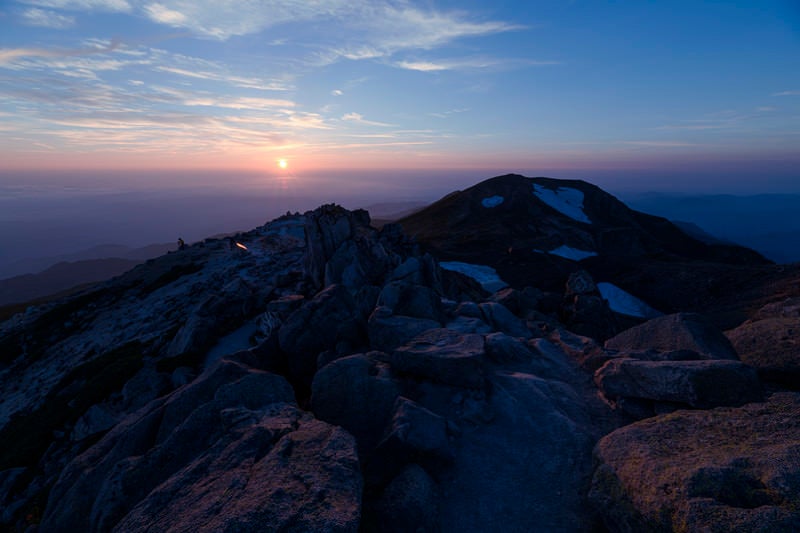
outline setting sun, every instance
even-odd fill
[[[283,159],[279,159],[277,163],[280,168],[282,169],[286,169],[288,165],[287,160]]]

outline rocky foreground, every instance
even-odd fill
[[[393,225],[374,230],[366,213],[329,205],[303,215],[288,215],[230,240],[209,240],[151,261],[107,283],[58,303],[32,308],[0,326],[0,520],[11,531],[521,531],[800,531],[800,393],[774,376],[795,373],[800,354],[791,340],[800,326],[800,307],[794,300],[771,305],[725,336],[699,314],[664,315],[621,333],[603,343],[568,331],[561,318],[618,321],[588,273],[573,273],[563,293],[544,292],[534,287],[505,288],[490,295],[472,278],[442,268]]]

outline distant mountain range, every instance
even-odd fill
[[[723,195],[697,195],[654,193],[623,196],[627,205],[638,210],[675,220],[694,224],[705,232],[721,240],[737,243],[755,250],[777,263],[790,263],[800,261],[800,195],[794,194],[768,194],[745,196]]]
[[[136,248],[108,244],[69,254],[23,260],[8,266],[4,271],[20,272],[33,272],[0,279],[0,306],[29,301],[61,292],[80,285],[106,280],[123,273],[144,261],[161,255],[177,248],[177,244],[155,244],[144,247]]]
[[[749,196],[717,195],[685,195],[665,193],[645,193],[620,196],[626,205],[642,212],[667,218],[686,234],[706,244],[717,245],[739,244],[755,250],[767,258],[778,263],[800,262],[800,218],[794,215],[800,211],[800,195],[778,194]],[[72,253],[53,256],[29,258],[0,265],[0,305],[28,301],[58,293],[80,285],[104,280],[117,275],[145,260],[153,258],[175,249],[176,244],[168,243],[135,248],[116,244],[105,244]],[[407,200],[383,202],[367,205],[374,226],[380,227],[385,223],[408,217],[430,205],[422,201]]]

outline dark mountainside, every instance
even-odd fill
[[[800,315],[797,269],[774,266],[747,248],[703,245],[663,219],[633,212],[599,189],[583,182],[504,176],[452,195],[401,222],[374,229],[367,212],[327,205],[301,215],[288,215],[229,239],[209,239],[149,261],[112,280],[18,314],[0,325],[0,520],[8,531],[87,532],[130,531],[462,531],[795,531],[800,529],[800,346],[795,341]],[[503,280],[476,279],[453,270],[480,273],[447,261],[495,266]],[[716,324],[737,313],[743,316],[723,334]]]
[[[83,285],[107,280],[122,273],[147,260],[164,254],[176,248],[176,244],[155,244],[137,249],[119,245],[102,245],[71,254],[16,261],[10,264],[0,265],[2,272],[20,272],[20,274],[0,279],[0,316],[5,317],[7,312],[24,303],[74,291]]]
[[[108,258],[58,263],[37,274],[27,274],[0,280],[0,306],[29,301],[38,298],[45,297],[76,286],[106,280],[124,273],[143,261],[116,258]]]
[[[768,296],[776,292],[774,285],[783,286],[787,278],[786,270],[798,267],[776,267],[753,250],[729,244],[708,244],[686,234],[668,220],[631,210],[617,199],[593,185],[580,181],[507,175],[487,180],[466,190],[453,193],[425,209],[399,221],[405,231],[439,259],[489,265],[496,269],[502,278],[515,287],[530,284],[533,275],[537,288],[560,292],[570,274],[580,269],[586,270],[599,282],[610,282],[639,297],[661,312],[696,311],[708,314],[719,327],[726,329],[743,321],[753,309],[751,305],[764,305],[759,296]],[[580,220],[554,209],[534,193],[534,186],[555,192],[560,187],[567,192],[576,191],[581,208],[573,212]],[[549,252],[562,246],[596,255],[577,262]],[[503,198],[503,202],[489,208],[483,205],[485,198]]]

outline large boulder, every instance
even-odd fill
[[[610,531],[621,532],[658,531],[759,532],[787,532],[800,530],[800,394],[777,393],[764,403],[756,403],[737,408],[721,408],[705,411],[682,411],[647,419],[619,429],[600,440],[595,449],[597,464],[589,496]]]
[[[791,298],[786,300],[768,305],[759,310],[752,318],[734,329],[727,331],[726,335],[742,360],[758,369],[760,374],[766,379],[779,382],[795,388],[800,387],[800,298]]]
[[[426,286],[395,281],[384,286],[379,296],[377,305],[392,309],[393,314],[440,321],[442,314],[442,306],[440,297],[434,290]]]
[[[484,340],[480,334],[462,334],[446,329],[439,328],[427,331],[416,336],[407,344],[393,351],[391,357],[392,368],[400,372],[436,382],[465,387],[479,388],[484,386],[486,378]]]
[[[725,359],[734,360],[738,359],[736,352],[729,341],[717,328],[701,315],[693,313],[677,313],[656,318],[627,330],[606,341],[604,346],[608,349],[622,351],[639,351],[654,350],[664,352],[669,352],[679,350],[691,350],[696,352],[705,359]]]
[[[582,401],[570,387],[561,382],[544,380],[532,375],[519,372],[499,372],[491,377],[492,392],[483,400],[487,414],[480,421],[470,416],[456,419],[462,431],[454,448],[453,466],[436,477],[443,493],[440,509],[440,529],[447,532],[478,531],[590,531],[593,523],[584,498],[591,475],[591,450],[596,438],[592,436],[591,422]]]
[[[755,369],[737,361],[716,360],[682,361],[648,361],[629,358],[616,358],[610,360],[595,373],[595,381],[608,399],[632,398],[666,402],[698,408],[710,408],[720,406],[739,406],[749,402],[760,401],[763,397],[762,388]]]
[[[395,403],[392,421],[386,436],[381,443],[380,447],[383,454],[390,453],[394,458],[401,457],[407,460],[423,460],[427,458],[432,458],[441,461],[452,461],[452,453],[447,432],[447,420],[413,401],[400,396]]]
[[[288,363],[289,375],[294,379],[309,383],[317,369],[317,356],[322,352],[329,349],[355,349],[362,344],[366,336],[363,318],[355,313],[356,306],[350,293],[341,285],[332,285],[317,294],[289,316],[280,329],[278,335],[280,348],[288,354]]]
[[[294,405],[294,392],[284,378],[222,359],[191,384],[157,400],[127,418],[66,467],[51,492],[41,526],[42,531],[66,532],[79,531],[189,531],[198,529],[256,531],[290,528],[329,531],[357,531],[360,511],[361,480],[354,439],[343,430],[312,418]]]
[[[375,308],[368,320],[368,335],[371,347],[377,350],[389,352],[405,344],[422,332],[442,327],[439,322],[430,319],[405,316],[392,314],[392,310],[388,307],[380,306]]]
[[[411,531],[436,531],[440,499],[440,492],[435,482],[421,466],[412,463],[406,466],[400,474],[390,482],[383,492],[381,497],[376,506],[375,528],[388,533],[405,533]]]
[[[399,387],[393,378],[388,365],[379,361],[370,354],[358,354],[336,360],[322,368],[313,378],[311,403],[314,414],[322,420],[343,427],[356,437],[359,444],[359,450],[364,453],[370,450],[382,436],[385,427],[391,418],[395,401],[400,393]]]

